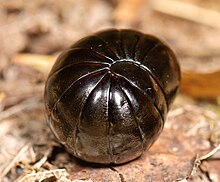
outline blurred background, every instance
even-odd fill
[[[194,104],[200,116],[204,113],[201,109],[211,109],[215,117],[214,125],[215,130],[208,130],[209,134],[205,138],[211,144],[204,148],[208,149],[218,145],[219,139],[219,119],[220,111],[219,107],[220,87],[220,5],[219,0],[101,0],[39,0],[35,1],[23,0],[0,0],[0,175],[6,181],[11,179],[15,179],[19,176],[15,171],[13,174],[11,163],[15,155],[26,143],[35,138],[42,141],[46,138],[39,138],[39,131],[45,132],[45,125],[42,124],[33,128],[28,122],[45,122],[42,99],[45,80],[48,73],[58,54],[63,50],[81,38],[96,31],[108,28],[130,28],[154,35],[167,42],[176,53],[182,69],[182,76],[181,91],[174,105],[174,108],[190,104]],[[212,181],[218,181],[220,178],[216,173],[217,177]],[[213,142],[209,140],[213,133],[214,137]],[[13,176],[4,177],[10,172]]]

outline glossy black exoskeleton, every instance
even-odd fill
[[[141,155],[145,150],[149,148],[158,137],[163,128],[167,112],[178,90],[180,78],[180,68],[175,56],[171,49],[157,38],[151,35],[144,34],[133,30],[114,30],[102,31],[86,37],[80,40],[59,56],[50,73],[47,80],[45,90],[45,102],[49,124],[53,132],[60,142],[76,157],[89,162],[108,164],[113,163],[118,164],[130,161]]]

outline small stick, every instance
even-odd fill
[[[72,181],[68,179],[67,180],[68,174],[66,170],[67,169],[55,169],[53,170],[46,171],[40,172],[36,172],[38,173],[34,172],[34,171],[23,176],[22,176],[15,180],[15,182],[19,182],[32,181],[43,181],[43,180],[54,176],[57,179],[64,177],[65,181],[70,182]]]
[[[56,59],[56,56],[51,55],[47,55],[29,54],[17,54],[12,58],[12,62],[16,64],[29,66],[47,75],[52,67]]]
[[[153,9],[159,12],[177,17],[185,19],[198,23],[209,26],[211,27],[220,29],[220,13],[216,11],[209,9],[207,9],[188,3],[182,1],[182,2],[175,0],[154,0],[153,2],[152,0],[152,5]]]
[[[13,106],[10,108],[6,110],[1,112],[0,115],[0,122],[9,117],[26,109],[31,109],[39,107],[42,104],[38,102],[35,101],[37,100],[32,98],[27,100],[26,100],[21,103],[17,105]]]
[[[36,163],[32,166],[34,170],[35,169],[40,169],[40,168],[44,163],[45,165],[46,160],[47,161],[49,154],[50,156],[51,151],[49,150],[47,150],[42,158]]]
[[[213,150],[206,154],[200,157],[199,158],[197,154],[194,164],[193,171],[192,169],[190,176],[189,175],[190,179],[197,171],[203,160],[205,160],[209,158],[213,155],[220,150],[220,143],[218,146],[213,149]]]
[[[25,145],[20,149],[20,151],[18,153],[9,164],[3,171],[1,175],[0,173],[0,182],[1,180],[11,169],[18,161],[21,156],[27,151],[30,146],[30,143],[29,143]]]
[[[188,180],[193,178],[193,177],[197,172],[197,171],[203,160],[205,160],[209,158],[213,155],[218,151],[220,150],[220,144],[211,151],[203,156],[199,157],[198,156],[197,154],[194,162],[194,165],[192,169],[190,174],[186,177],[184,178],[176,179],[175,182],[185,182],[190,181]]]
[[[209,158],[213,155],[220,150],[220,144],[211,151],[205,155],[199,158],[200,162],[201,161],[205,160]]]

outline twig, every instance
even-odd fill
[[[40,172],[34,172],[23,175],[25,176],[20,177],[16,180],[14,181],[16,182],[33,181],[43,181],[43,180],[54,176],[57,179],[62,179],[60,178],[65,177],[65,180],[69,182],[71,181],[67,179],[68,175],[68,174],[65,169],[57,169],[53,170]]]
[[[188,180],[193,178],[193,177],[197,172],[197,171],[199,168],[202,162],[202,161],[206,160],[212,156],[213,155],[220,150],[220,143],[218,146],[213,149],[213,150],[206,154],[200,157],[198,157],[198,155],[196,155],[196,159],[195,159],[193,168],[189,176],[186,177],[181,179],[178,179],[175,181],[182,182],[188,181]]]
[[[27,151],[30,146],[30,143],[29,143],[25,145],[20,149],[20,151],[18,153],[9,164],[3,171],[1,175],[0,173],[0,182],[1,180],[11,169],[15,164],[16,166],[16,164],[21,156]]]
[[[216,11],[208,9],[203,8],[186,2],[173,0],[153,0],[152,3],[152,5],[153,9],[159,12],[177,17],[185,19],[198,23],[216,28],[220,29],[220,13]]]
[[[7,118],[26,109],[30,109],[30,108],[32,109],[40,106],[41,104],[38,102],[36,102],[36,98],[33,99],[33,98],[26,100],[21,103],[10,108],[6,110],[1,112],[0,115],[0,121],[2,121]]]
[[[192,176],[194,176],[197,172],[198,169],[201,164],[201,160],[199,158],[197,154],[195,159],[193,168],[189,176],[188,177],[188,178],[192,178]]]
[[[29,66],[45,74],[48,74],[50,69],[51,69],[53,64],[54,64],[56,57],[57,56],[47,55],[29,54],[17,54],[12,58],[12,62],[16,64],[24,65]]]
[[[209,158],[213,155],[220,150],[220,144],[211,151],[205,155],[199,158],[200,162],[201,161],[205,160]]]
[[[35,169],[40,169],[40,167],[47,161],[49,154],[50,156],[51,151],[49,150],[47,150],[43,157],[36,163],[32,166],[34,170]]]

